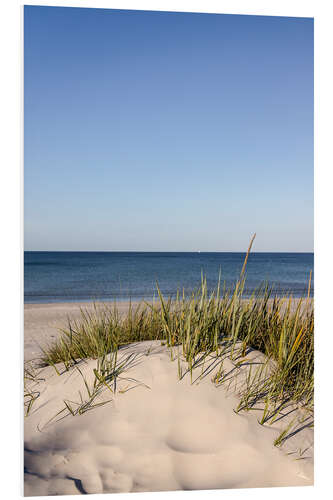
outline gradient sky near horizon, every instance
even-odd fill
[[[258,233],[252,250],[313,252],[313,19],[299,18],[179,13],[24,6],[24,150],[25,250],[184,251],[245,251],[253,232]]]

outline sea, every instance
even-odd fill
[[[86,301],[103,301],[152,300],[158,296],[157,285],[164,296],[174,298],[178,290],[188,295],[200,287],[203,276],[206,280],[209,293],[216,289],[220,275],[221,287],[232,288],[239,277],[246,253],[227,252],[76,252],[26,251],[24,255],[24,303],[48,303]],[[281,296],[286,294],[298,297],[307,295],[310,273],[312,272],[310,295],[313,296],[313,283],[314,253],[264,253],[254,252],[249,255],[246,270],[246,278],[244,296],[248,297],[259,287],[266,284],[272,288],[273,295]]]

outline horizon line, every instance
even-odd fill
[[[214,250],[207,251],[191,250],[25,250],[24,248],[24,252],[44,252],[57,253],[55,252],[64,253],[79,253],[77,252],[86,253],[247,253],[247,250],[224,250],[220,251]],[[314,254],[314,250],[310,251],[291,251],[285,250],[281,251],[271,250],[266,250],[264,251],[254,251],[250,252],[251,254],[258,253],[310,253]]]

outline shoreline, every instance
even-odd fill
[[[64,299],[39,302],[29,302],[24,301],[24,306],[46,305],[69,304],[86,304],[101,303],[109,305],[123,303],[140,303],[144,301],[151,303],[154,301],[159,301],[158,293],[154,296],[144,297],[133,297],[135,298],[127,297],[118,297],[110,299],[90,299],[76,300],[78,299],[62,300]],[[301,299],[305,300],[306,298],[304,294],[300,295],[297,295],[290,293],[293,301]],[[289,294],[280,292],[282,293],[276,295],[277,298],[289,297]],[[244,294],[243,293],[242,300],[249,300],[252,296]],[[314,300],[314,292],[312,288],[311,290],[310,299]],[[171,294],[172,300],[176,299],[176,294]],[[169,296],[163,295],[166,300],[168,300]],[[190,298],[189,294],[186,298]]]

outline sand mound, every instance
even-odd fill
[[[135,354],[135,362],[118,381],[115,395],[105,388],[96,402],[112,401],[75,416],[65,411],[56,416],[65,406],[64,401],[70,401],[73,407],[86,397],[86,390],[83,380],[84,375],[89,387],[94,378],[93,371],[97,361],[91,360],[80,364],[81,375],[75,368],[58,376],[52,367],[41,369],[37,381],[32,383],[33,390],[40,393],[25,421],[25,496],[46,495],[180,490],[308,485],[313,484],[312,459],[296,460],[296,455],[287,455],[288,447],[284,451],[274,447],[273,442],[279,433],[280,423],[273,427],[265,427],[258,424],[256,415],[252,413],[236,415],[233,410],[237,405],[237,396],[222,385],[217,387],[211,383],[212,373],[191,385],[189,374],[178,380],[177,361],[171,362],[169,351],[158,342],[143,342],[120,350],[119,359]],[[305,429],[294,438],[292,448],[311,446],[313,438],[312,429]]]

